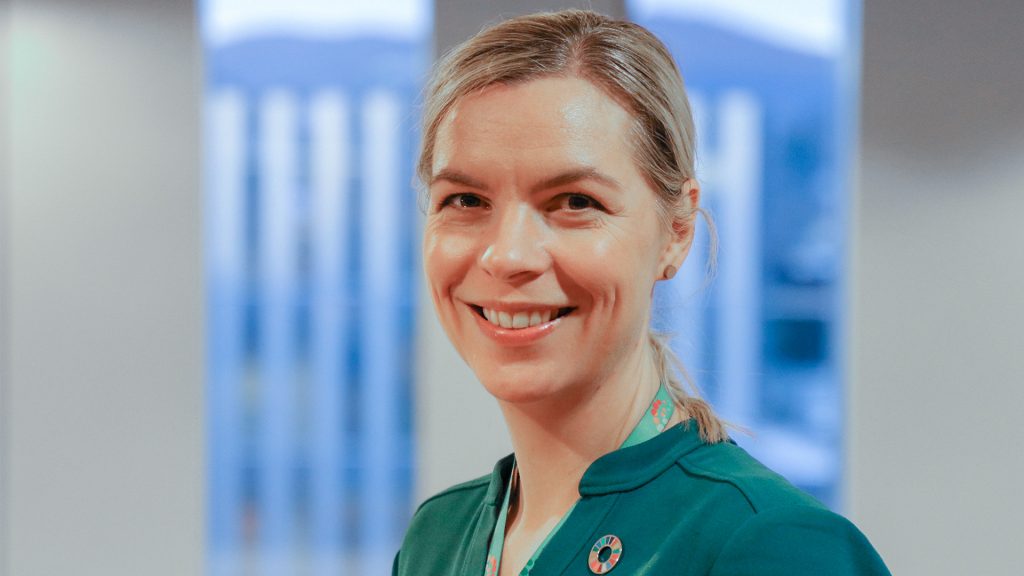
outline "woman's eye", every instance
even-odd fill
[[[582,194],[565,194],[561,200],[560,205],[561,207],[570,211],[580,211],[588,209],[601,209],[602,207],[597,201],[590,197]]]
[[[445,198],[441,203],[440,208],[443,208],[447,206],[452,206],[459,209],[469,209],[482,207],[484,204],[483,199],[476,195],[465,193],[459,193],[457,194],[453,194]]]

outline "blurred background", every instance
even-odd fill
[[[0,574],[158,574],[269,575],[386,574],[415,505],[435,491],[487,472],[510,448],[499,412],[445,339],[422,288],[419,257],[420,203],[412,183],[420,93],[435,57],[500,17],[572,6],[588,7],[646,25],[671,48],[686,80],[699,128],[698,174],[721,235],[717,276],[706,284],[707,231],[680,274],[656,292],[655,325],[668,332],[702,392],[726,418],[753,431],[736,439],[763,461],[860,525],[896,574],[1014,574],[1013,544],[1023,541],[1024,434],[1011,418],[1024,406],[1024,236],[1015,218],[1024,211],[1024,125],[1023,4],[1005,0],[974,9],[951,2],[878,3],[871,0],[728,0],[513,1],[387,0],[366,4],[320,0],[0,1],[0,549]]]

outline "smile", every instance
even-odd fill
[[[476,313],[494,326],[506,329],[518,330],[536,326],[547,323],[565,316],[575,309],[571,307],[538,309],[513,312],[501,311],[474,305],[470,305]]]

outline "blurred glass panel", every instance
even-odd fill
[[[412,454],[410,390],[417,254],[418,206],[411,185],[416,136],[414,104],[430,61],[430,1],[392,0],[370,3],[264,0],[207,0],[201,10],[206,62],[205,175],[208,318],[209,572],[214,575],[265,574],[386,574],[411,511]]]
[[[698,384],[724,417],[753,431],[752,437],[736,432],[734,437],[758,458],[834,508],[838,508],[842,475],[843,353],[848,198],[853,134],[857,50],[854,15],[860,7],[847,0],[789,0],[767,3],[736,0],[628,0],[630,18],[652,30],[670,47],[682,71],[694,106],[698,140],[697,174],[703,185],[703,202],[713,213],[720,233],[717,274],[709,289],[705,290],[708,237],[699,237],[689,260],[675,282],[657,289],[655,326],[675,335],[674,346]]]

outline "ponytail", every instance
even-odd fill
[[[701,438],[707,443],[719,443],[727,440],[726,423],[719,418],[708,403],[699,397],[692,379],[682,363],[668,345],[664,336],[651,331],[649,337],[660,379],[669,391],[676,403],[684,412],[686,418],[691,418],[696,421]]]

